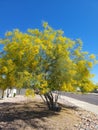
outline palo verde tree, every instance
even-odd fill
[[[15,66],[12,61],[11,59],[6,60],[8,59],[1,59],[0,62],[0,69],[1,67],[0,72],[0,86],[1,84],[0,89],[2,89],[2,99],[4,96],[4,90],[7,88],[11,88],[15,86],[15,79],[14,74],[15,70],[14,72]]]
[[[55,30],[48,25],[48,23],[44,22],[43,25],[43,30],[35,29],[28,29],[26,33],[23,33],[18,30],[17,29],[11,32],[7,32],[4,39],[1,39],[1,44],[5,45],[4,46],[4,53],[1,58],[1,61],[5,61],[4,62],[0,68],[0,74],[2,74],[2,68],[5,67],[7,68],[6,77],[7,83],[10,83],[9,86],[13,86],[14,85],[19,88],[21,88],[25,86],[28,88],[32,88],[40,94],[50,110],[56,110],[58,96],[53,96],[53,91],[76,91],[77,87],[79,87],[80,88],[82,92],[88,92],[92,90],[95,86],[94,85],[91,81],[92,74],[90,73],[93,66],[96,62],[96,58],[94,54],[89,54],[88,52],[84,52],[82,49],[82,44],[81,40],[77,39],[78,40],[72,40],[64,36],[64,34],[62,30]],[[10,70],[9,65],[5,63],[10,61],[10,65],[12,70]],[[10,82],[10,79],[12,79],[13,82]],[[6,84],[6,87],[8,87],[8,84]],[[11,76],[8,75],[10,74]]]

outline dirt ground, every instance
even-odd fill
[[[6,102],[6,99],[3,103],[1,100],[0,105],[0,130],[79,130],[77,126],[81,120],[77,113],[81,111],[76,107],[68,106],[62,106],[62,110],[59,112],[57,112],[49,111],[46,106],[40,98],[38,97],[33,98],[32,100],[27,98],[20,97],[21,99],[19,102],[18,98],[17,98],[16,102],[14,97],[13,102],[12,99],[9,99],[10,100],[8,103],[8,98]]]

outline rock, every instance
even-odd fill
[[[78,127],[78,124],[74,124],[74,127]]]
[[[95,129],[98,130],[98,125],[97,126],[96,124]]]
[[[80,128],[79,130],[86,130],[84,128]]]

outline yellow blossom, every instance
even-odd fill
[[[91,54],[90,57],[92,59],[96,58],[94,54]]]

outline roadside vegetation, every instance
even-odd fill
[[[81,40],[79,39],[73,40],[64,36],[64,32],[61,30],[55,30],[51,27],[49,26],[47,22],[44,22],[42,26],[43,28],[42,30],[36,29],[28,29],[27,32],[21,32],[20,30],[16,29],[12,31],[9,31],[5,33],[5,37],[2,39],[1,37],[0,43],[3,47],[3,49],[0,53],[0,88],[2,91],[2,98],[4,95],[4,90],[7,88],[13,89],[11,88],[16,87],[17,89],[26,88],[28,89],[26,93],[26,95],[34,95],[34,92],[35,93],[39,94],[47,105],[50,111],[51,110],[58,111],[61,109],[60,108],[57,103],[58,97],[58,93],[54,96],[52,92],[56,91],[77,92],[77,87],[79,88],[81,92],[89,92],[93,90],[96,86],[92,81],[91,78],[95,75],[91,74],[91,70],[96,63],[97,63],[96,56],[93,54],[89,54],[89,52],[87,52],[83,51],[82,47],[83,45]]]

